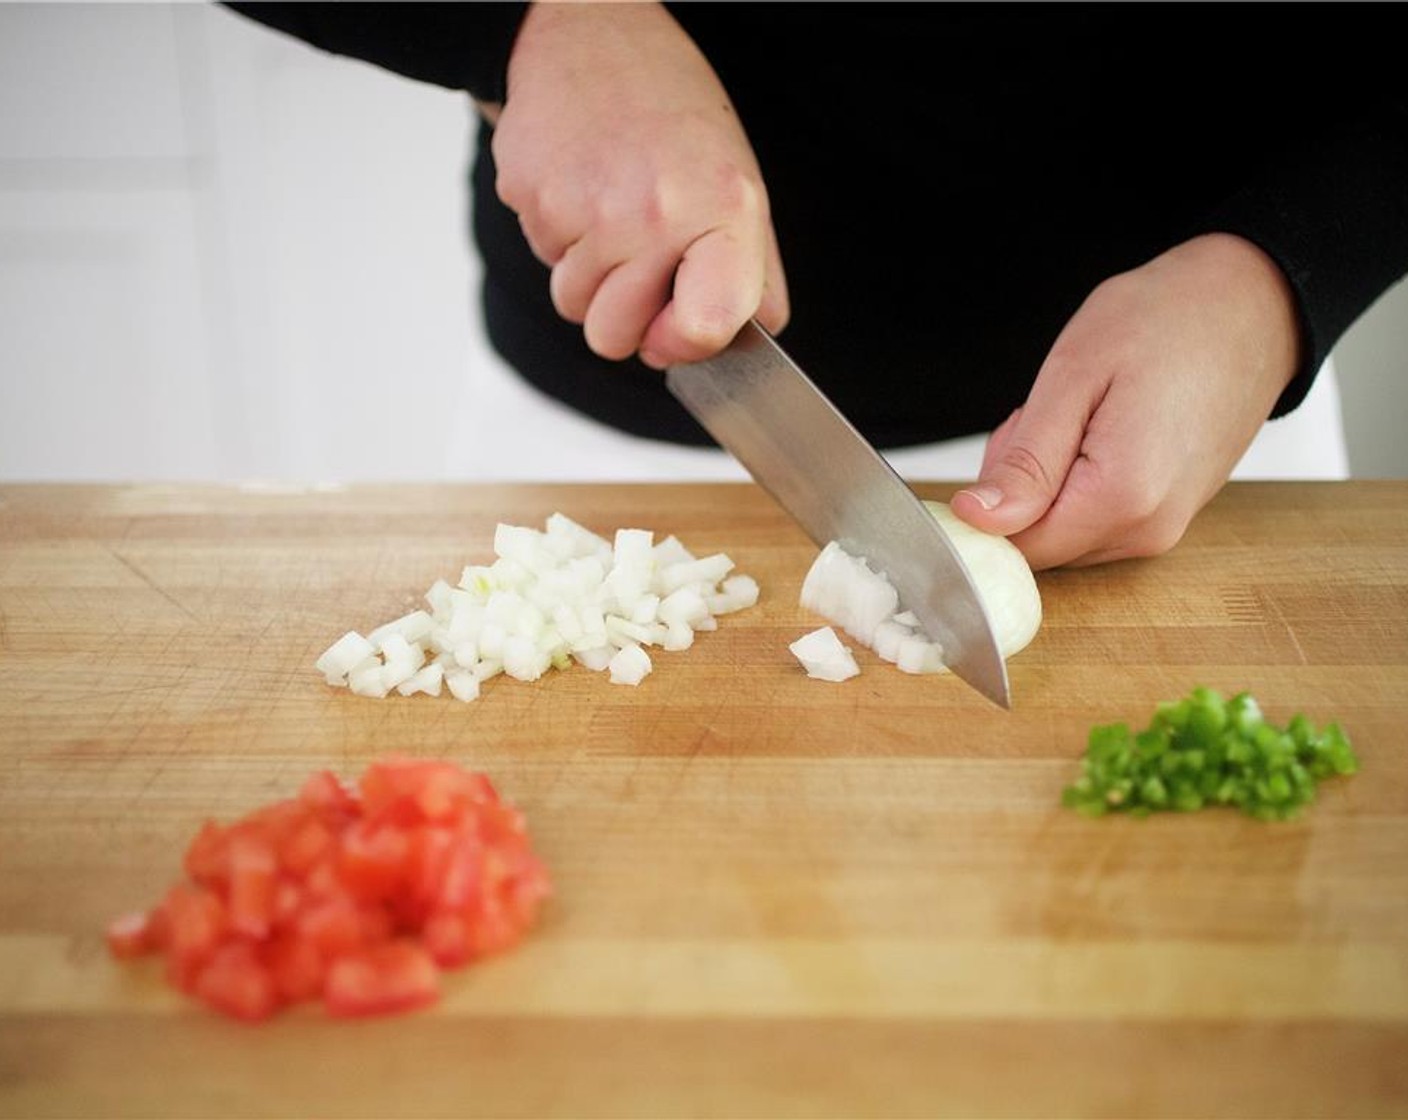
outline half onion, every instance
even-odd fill
[[[941,646],[922,631],[917,619],[899,601],[897,592],[885,574],[874,569],[865,557],[852,556],[833,540],[822,549],[805,578],[800,595],[801,605],[840,627],[885,660],[910,673],[947,672]],[[1008,659],[1027,646],[1038,631],[1042,618],[1042,605],[1035,577],[1023,554],[1007,538],[984,532],[959,519],[945,502],[925,501],[925,506],[941,524],[968,569],[994,629],[1001,655]]]

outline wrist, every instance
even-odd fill
[[[1199,265],[1195,274],[1217,294],[1236,324],[1254,344],[1252,365],[1279,396],[1299,371],[1304,351],[1298,305],[1290,281],[1278,263],[1256,243],[1235,233],[1215,232],[1198,236],[1174,251],[1185,252]]]

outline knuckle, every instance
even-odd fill
[[[657,175],[643,185],[630,202],[630,218],[653,229],[691,228],[752,221],[766,214],[766,197],[761,183],[745,169],[732,162],[725,162],[716,166],[711,174],[681,178],[677,176]]]
[[[1054,493],[1056,488],[1056,480],[1039,455],[1024,443],[1014,440],[1002,452],[1001,465],[1009,471],[1025,478],[1037,486],[1042,492]]]
[[[1182,538],[1185,527],[1181,520],[1168,515],[1160,515],[1149,519],[1141,525],[1132,542],[1131,555],[1142,557],[1152,557],[1161,555],[1173,549]]]
[[[709,197],[709,204],[715,225],[761,232],[766,230],[770,221],[767,194],[761,182],[746,169],[727,163],[716,170]]]
[[[657,178],[648,184],[641,192],[634,206],[632,216],[650,231],[657,232],[669,228],[679,217],[682,206],[679,190],[669,181]]]
[[[527,194],[526,184],[522,177],[506,170],[501,165],[495,176],[494,185],[495,193],[500,202],[516,213],[522,213]]]
[[[1154,557],[1169,551],[1179,543],[1189,521],[1169,505],[1164,490],[1143,479],[1124,479],[1107,492],[1106,499],[1117,523],[1123,527],[1120,554],[1130,557]]]
[[[1161,514],[1165,496],[1164,490],[1149,476],[1134,472],[1124,472],[1110,479],[1105,497],[1108,507],[1121,522],[1143,531],[1161,520]]]
[[[765,212],[765,194],[761,184],[750,172],[730,162],[719,169],[716,188],[719,205],[724,211],[732,216],[751,216]]]
[[[521,213],[530,204],[534,191],[535,180],[525,161],[513,158],[509,152],[501,150],[496,138],[491,144],[494,157],[494,190],[499,200],[517,213]]]
[[[532,193],[529,205],[536,220],[544,229],[557,233],[565,233],[571,229],[571,219],[577,208],[572,192],[547,184]]]

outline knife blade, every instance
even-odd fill
[[[666,386],[721,446],[728,450],[821,547],[834,540],[850,554],[864,557],[888,577],[898,592],[901,609],[912,610],[926,632],[942,646],[945,663],[961,679],[1003,708],[1011,709],[1010,683],[993,629],[969,571],[948,536],[911,488],[756,321],[749,321],[729,346],[708,360],[671,366],[666,373]]]

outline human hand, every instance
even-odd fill
[[[1160,554],[1177,544],[1193,517],[1223,486],[1298,367],[1299,336],[1292,295],[1280,268],[1254,244],[1228,233],[1200,236],[1098,286],[1064,328],[1043,364],[1026,402],[990,436],[977,483],[953,497],[953,511],[977,528],[1009,536],[1036,569]]]
[[[608,4],[538,3],[529,8],[509,62],[506,103],[497,114],[492,148],[498,170],[497,193],[516,212],[533,253],[552,270],[549,291],[563,318],[582,325],[589,348],[609,360],[637,354],[654,368],[709,357],[727,344],[751,316],[775,334],[789,319],[787,288],[760,168],[726,92],[704,56],[664,8],[654,3]]]

